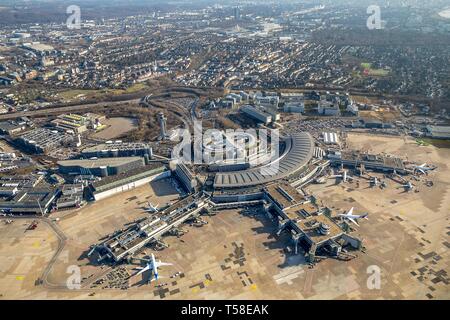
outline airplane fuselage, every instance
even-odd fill
[[[157,264],[155,259],[154,254],[151,254],[151,262],[153,270],[154,276],[155,276],[155,280],[159,279],[158,278]]]

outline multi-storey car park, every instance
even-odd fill
[[[38,128],[26,132],[22,134],[16,139],[17,143],[23,146],[27,149],[35,153],[44,154],[61,147],[63,145],[69,143],[73,140],[73,136],[66,134],[56,130],[51,130],[44,128]]]
[[[119,141],[108,141],[108,142],[83,149],[81,155],[88,158],[93,157],[120,157],[143,156],[147,155],[151,158],[153,154],[152,149],[148,143],[134,142],[130,143]]]

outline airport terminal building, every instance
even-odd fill
[[[284,147],[279,157],[270,159],[271,161],[262,166],[251,168],[245,170],[230,172],[221,172],[216,174],[214,181],[214,189],[225,189],[251,187],[264,184],[278,180],[287,178],[307,166],[313,156],[315,144],[312,136],[308,133],[304,132],[300,132],[284,138],[280,139]]]

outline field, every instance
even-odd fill
[[[93,134],[92,137],[97,139],[106,140],[117,138],[134,129],[137,128],[136,120],[131,118],[119,117],[114,118],[110,118],[106,120],[103,124],[106,128],[98,132]]]
[[[361,66],[364,70],[363,74],[371,76],[382,77],[386,76],[389,74],[389,70],[383,69],[373,69],[371,63],[361,63]]]
[[[450,148],[450,140],[431,139],[430,139],[424,138],[426,139],[420,139],[426,144],[432,145],[438,148]]]
[[[76,89],[59,92],[58,95],[61,98],[66,101],[70,100],[89,99],[96,99],[101,100],[104,96],[109,95],[118,95],[135,93],[150,88],[144,83],[137,83],[125,89],[110,89],[92,90],[84,89],[80,90]]]
[[[276,235],[276,225],[259,208],[222,211],[211,217],[204,217],[208,224],[200,228],[186,225],[181,228],[187,233],[179,238],[172,236],[163,238],[170,248],[153,252],[157,258],[174,265],[160,269],[160,275],[167,277],[155,282],[147,284],[148,275],[132,276],[139,263],[114,267],[109,265],[99,266],[88,259],[86,255],[91,245],[99,242],[103,237],[146,214],[141,208],[149,201],[160,205],[176,200],[177,194],[169,182],[161,181],[91,204],[81,210],[56,213],[52,218],[60,217],[57,227],[67,238],[61,250],[57,235],[53,229],[41,222],[35,231],[24,231],[29,223],[18,220],[8,225],[0,222],[0,292],[3,298],[42,299],[72,298],[82,299],[328,299],[449,299],[449,244],[448,240],[450,197],[450,150],[431,146],[418,146],[414,139],[408,139],[361,134],[350,134],[348,140],[349,147],[398,155],[420,163],[426,162],[438,166],[436,170],[414,182],[418,192],[405,192],[397,183],[378,174],[379,178],[387,182],[387,189],[371,188],[367,180],[360,178],[346,185],[330,179],[326,185],[309,185],[306,191],[314,195],[336,215],[355,206],[355,213],[369,212],[369,220],[361,222],[354,232],[362,238],[365,248],[355,259],[346,262],[328,258],[312,268],[305,264],[304,256],[286,252],[286,247],[290,245],[287,234]],[[70,266],[79,266],[83,280],[80,290],[69,290],[66,285],[70,275],[67,271]],[[370,289],[367,284],[372,266],[381,269],[381,288]],[[48,276],[46,285],[35,285],[35,280],[41,276],[54,254],[56,259]],[[105,279],[102,284],[94,285],[96,279]],[[434,181],[432,188],[425,184],[426,180]],[[141,257],[148,255],[152,250],[147,248]],[[179,276],[170,278],[177,272],[182,272]]]

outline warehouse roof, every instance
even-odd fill
[[[160,173],[164,172],[167,168],[161,163],[153,163],[144,167],[138,168],[112,176],[106,177],[99,181],[93,183],[92,186],[97,193],[112,189],[113,188],[145,178]]]

